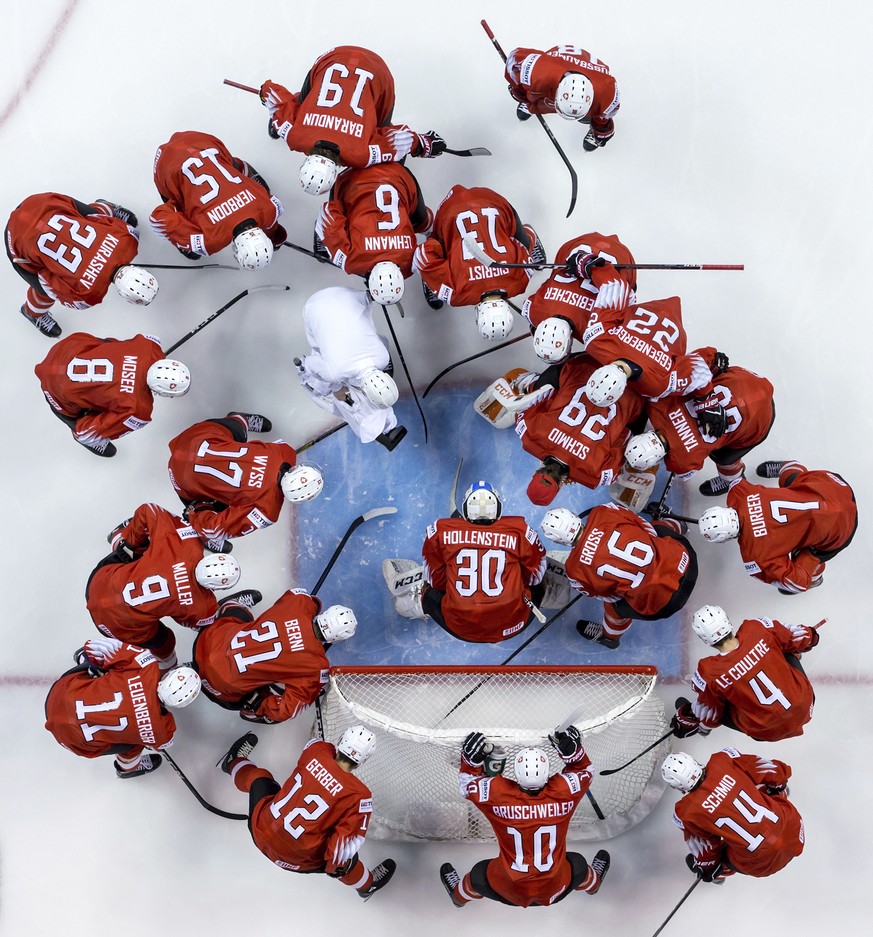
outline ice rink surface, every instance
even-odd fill
[[[828,616],[820,646],[803,661],[817,691],[816,715],[803,737],[771,745],[752,742],[727,729],[679,744],[702,759],[723,745],[780,758],[794,767],[790,796],[806,820],[807,850],[774,878],[698,887],[665,932],[734,935],[740,927],[779,937],[849,931],[866,919],[865,886],[871,875],[871,682],[868,498],[873,420],[862,392],[868,338],[873,86],[868,47],[873,15],[863,2],[617,2],[531,5],[513,1],[412,6],[386,3],[129,3],[122,0],[6,0],[0,42],[0,147],[4,171],[2,218],[30,193],[56,190],[86,201],[105,196],[137,211],[142,225],[140,262],[177,263],[179,255],[145,223],[158,198],[150,175],[154,150],[176,130],[211,131],[258,168],[284,203],[289,239],[308,247],[318,204],[296,186],[299,157],[265,135],[266,113],[254,97],[221,85],[225,76],[255,86],[268,77],[296,89],[316,56],[334,44],[358,44],[382,54],[396,76],[396,120],[441,132],[452,147],[489,146],[494,157],[409,162],[431,207],[456,183],[495,187],[537,228],[550,254],[576,233],[618,233],[641,262],[745,263],[744,273],[641,273],[640,299],[680,295],[690,348],[712,343],[774,382],[778,417],[769,441],[748,459],[790,457],[841,473],[856,490],[862,522],[853,546],[829,566],[822,589],[787,598],[745,576],[735,545],[698,545],[702,575],[685,615],[666,625],[636,624],[620,656],[663,667],[663,698],[671,704],[704,648],[687,627],[691,610],[704,602],[721,603],[735,620],[762,615],[807,624]],[[243,826],[205,813],[166,766],[148,781],[119,785],[108,759],[76,759],[42,730],[44,693],[93,629],[82,599],[87,574],[106,551],[105,534],[144,501],[178,505],[166,474],[167,440],[193,422],[239,408],[271,416],[275,434],[298,446],[330,424],[298,388],[290,358],[305,350],[300,309],[313,290],[345,282],[343,274],[283,249],[266,272],[160,271],[161,295],[147,310],[113,297],[89,313],[55,309],[64,330],[125,337],[144,330],[173,342],[248,285],[289,284],[293,292],[246,298],[178,352],[195,376],[189,396],[156,402],[153,425],[121,441],[117,458],[102,461],[76,445],[47,409],[32,370],[51,344],[18,317],[24,286],[8,266],[0,279],[8,334],[0,377],[7,426],[1,472],[7,501],[2,539],[6,616],[1,672],[0,932],[11,937],[62,932],[73,937],[174,932],[217,935],[342,927],[367,936],[412,926],[423,937],[446,932],[529,934],[531,926],[650,936],[690,884],[681,834],[671,824],[671,790],[644,823],[608,844],[614,863],[602,891],[528,914],[483,900],[456,912],[437,881],[441,861],[465,870],[494,847],[367,842],[361,855],[370,865],[391,854],[400,866],[392,884],[367,904],[327,877],[282,873],[255,850]],[[310,586],[348,521],[368,508],[394,503],[399,514],[360,533],[322,591],[328,601],[363,602],[361,653],[396,655],[412,644],[458,661],[467,650],[395,617],[382,594],[378,566],[383,556],[410,555],[428,523],[444,512],[457,458],[494,466],[512,509],[537,525],[542,515],[521,497],[533,463],[512,436],[497,440],[466,402],[511,365],[537,363],[527,343],[457,369],[443,394],[424,401],[433,436],[425,447],[404,382],[401,410],[411,434],[394,453],[360,445],[345,431],[312,453],[328,477],[324,497],[236,545],[244,587],[260,587],[269,603],[290,585]],[[579,43],[609,64],[623,94],[615,138],[602,152],[583,153],[581,129],[554,117],[549,122],[580,174],[579,203],[568,220],[569,176],[536,121],[517,123],[499,62],[478,22],[486,16],[505,49]],[[469,310],[428,310],[415,280],[409,281],[405,319],[392,318],[418,391],[448,364],[485,348]],[[213,764],[245,726],[204,700],[181,712],[174,754],[207,798],[229,810],[243,811],[245,800]],[[283,780],[296,762],[310,719],[259,730],[258,760]],[[559,622],[518,662],[621,659],[579,648],[570,622]],[[696,514],[706,506],[694,482],[676,485],[677,504]],[[476,651],[499,663],[515,644]],[[192,635],[179,629],[182,660]]]

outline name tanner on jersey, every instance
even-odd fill
[[[681,407],[669,412],[668,416],[672,425],[676,430],[680,440],[684,447],[687,453],[698,447],[699,443],[694,430],[690,425],[686,414]]]

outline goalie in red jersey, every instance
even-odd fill
[[[224,418],[209,419],[193,425],[170,441],[169,446],[171,454],[168,465],[171,482],[185,506],[185,517],[209,549],[230,552],[229,540],[272,525],[277,521],[286,500],[296,503],[310,500],[318,495],[324,486],[320,470],[310,465],[296,465],[296,451],[282,440],[271,442],[249,440],[248,432],[269,432],[272,428],[272,422],[260,414],[231,412]]]
[[[533,114],[546,114],[557,113],[565,119],[577,121],[590,126],[582,144],[586,151],[593,151],[605,145],[615,133],[614,118],[620,107],[620,97],[616,82],[606,65],[581,47],[570,45],[558,45],[544,52],[535,49],[517,48],[510,53],[505,63],[510,94],[518,102],[517,115],[520,120],[527,120]]]
[[[111,442],[148,425],[152,416],[153,396],[176,397],[186,394],[190,387],[190,371],[179,361],[164,358],[159,339],[149,335],[138,335],[130,339],[98,338],[85,333],[75,333],[57,343],[42,362],[33,368],[53,413],[71,430],[75,441],[101,457],[113,457],[117,450]]]
[[[791,768],[781,761],[764,759],[728,748],[711,756],[705,767],[684,751],[668,755],[661,767],[662,778],[671,786],[684,794],[674,808],[674,821],[681,830],[691,851],[686,860],[687,866],[705,882],[723,883],[726,877],[736,873],[758,877],[768,876],[783,868],[804,849],[804,827],[799,813],[788,799],[787,783],[791,775]]]
[[[124,779],[135,778],[156,770],[162,762],[161,756],[153,753],[171,745],[177,724],[168,709],[185,707],[196,699],[200,691],[200,679],[192,668],[185,666],[163,672],[151,652],[115,639],[101,637],[89,639],[75,655],[77,666],[64,674],[52,685],[45,702],[46,728],[62,746],[77,755],[88,758],[112,755],[117,776]]]
[[[502,776],[507,754],[489,742],[481,732],[470,733],[463,742],[460,772],[460,793],[482,813],[494,831],[500,851],[498,858],[480,861],[462,878],[450,863],[442,864],[439,876],[455,907],[462,907],[472,900],[486,898],[516,907],[547,906],[562,900],[574,891],[597,893],[610,867],[610,854],[600,849],[589,865],[583,855],[566,850],[566,839],[573,813],[587,792],[592,778],[591,763],[583,747],[578,729],[571,724],[566,730],[556,729],[550,739],[564,764],[563,772],[552,775],[547,753],[539,748],[521,748],[514,760],[515,781]]]
[[[329,670],[326,648],[354,636],[358,621],[350,608],[336,604],[322,611],[320,600],[298,588],[286,592],[255,620],[247,605],[225,601],[216,620],[197,634],[194,645],[194,661],[206,696],[224,708],[239,711],[241,718],[251,722],[273,724],[294,718],[315,701],[327,683]]]
[[[249,794],[249,829],[256,847],[276,865],[288,871],[306,874],[324,873],[355,889],[360,897],[366,899],[389,883],[396,867],[394,860],[388,858],[371,870],[358,858],[372,815],[372,792],[353,772],[371,756],[376,744],[374,734],[361,724],[346,729],[336,746],[320,739],[312,739],[307,743],[293,772],[282,786],[268,772],[248,760],[259,739],[250,733],[236,740],[220,762],[222,770],[229,775],[238,789]]]
[[[132,265],[138,246],[137,218],[129,209],[103,199],[87,204],[59,193],[41,193],[27,198],[11,212],[5,232],[7,256],[18,274],[28,285],[27,296],[19,312],[39,331],[51,338],[60,337],[62,330],[49,311],[56,301],[70,309],[87,309],[102,302],[112,284],[125,300],[137,305],[148,305],[158,293],[158,282],[147,270]]]
[[[815,695],[798,657],[819,643],[819,632],[812,627],[787,625],[765,618],[744,620],[736,631],[721,606],[704,605],[693,614],[692,628],[704,643],[716,649],[717,654],[701,659],[691,682],[698,698],[679,707],[673,721],[674,734],[681,738],[721,725],[726,725],[758,741],[776,741],[800,735],[812,717]]]
[[[425,297],[431,308],[440,309],[446,301],[452,307],[475,305],[477,324],[483,339],[498,341],[508,337],[513,325],[513,312],[506,299],[526,291],[532,270],[488,267],[473,255],[464,239],[471,236],[489,256],[502,262],[533,263],[546,261],[545,251],[534,229],[522,222],[517,212],[503,196],[488,188],[454,185],[438,207],[431,236],[416,249],[413,267],[422,277]]]
[[[594,508],[581,517],[565,508],[550,508],[540,524],[545,537],[571,548],[565,563],[565,572],[571,586],[585,596],[601,599],[604,603],[603,624],[581,619],[575,627],[581,636],[612,649],[618,648],[622,636],[636,619],[652,621],[670,617],[685,605],[696,583],[698,570],[696,554],[684,535],[686,529],[675,519],[661,519],[651,524],[622,505],[609,503]]]
[[[858,516],[854,494],[848,483],[837,474],[826,471],[810,471],[795,461],[769,461],[760,464],[755,471],[762,478],[778,478],[779,487],[774,489],[752,484],[743,478],[731,486],[727,498],[727,506],[710,508],[699,518],[699,529],[705,540],[718,543],[737,538],[746,572],[763,582],[775,585],[781,594],[796,594],[820,586],[826,564],[850,544],[857,528]]]
[[[503,516],[499,493],[488,482],[478,481],[467,490],[461,508],[461,516],[438,520],[428,528],[423,548],[424,566],[419,566],[412,560],[384,560],[383,574],[393,596],[398,614],[410,618],[432,618],[452,636],[471,642],[499,642],[519,633],[533,620],[532,605],[540,605],[545,589],[540,585],[546,570],[545,548],[522,516]]]
[[[445,140],[433,131],[423,134],[413,131],[407,125],[392,123],[395,100],[394,79],[384,60],[375,53],[357,46],[337,46],[320,56],[309,71],[299,92],[295,93],[269,79],[260,88],[260,99],[270,112],[269,136],[284,139],[290,149],[308,155],[300,170],[300,183],[307,194],[322,195],[332,187],[339,172],[346,167],[359,169],[392,161],[399,162],[407,156],[430,158],[442,154],[446,148]]]
[[[154,231],[171,242],[184,257],[193,260],[212,255],[231,244],[235,260],[242,269],[255,270],[265,268],[288,235],[278,221],[284,208],[259,173],[244,160],[232,155],[224,143],[211,134],[195,131],[180,131],[157,149],[154,161],[154,182],[163,201],[152,213],[149,221]]]

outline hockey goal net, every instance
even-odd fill
[[[669,738],[624,770],[603,778],[596,771],[619,766],[664,735],[670,729],[661,700],[653,693],[658,669],[649,666],[581,667],[385,667],[333,667],[326,695],[320,704],[322,727],[314,726],[313,733],[335,742],[347,727],[362,722],[377,734],[377,750],[356,773],[373,791],[374,809],[370,835],[399,839],[488,841],[494,837],[483,815],[460,796],[458,781],[461,743],[469,732],[479,731],[508,750],[506,773],[511,777],[514,754],[524,746],[539,746],[548,751],[554,773],[564,767],[547,738],[555,727],[569,721],[579,727],[595,770],[590,796],[581,801],[571,824],[570,840],[601,840],[617,835],[645,817],[663,793],[658,766],[671,747]]]

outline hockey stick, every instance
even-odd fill
[[[611,769],[602,770],[597,773],[601,776],[608,776],[616,773],[624,769],[655,748],[674,734],[672,729],[636,755],[624,764],[618,767]]]
[[[571,196],[570,205],[566,217],[570,216],[575,208],[578,188],[578,180],[576,172],[554,135],[541,114],[535,115],[569,171],[571,179]],[[480,23],[505,64],[507,58],[499,42],[484,18]]]
[[[396,348],[408,383],[414,400],[421,417],[423,426],[425,445],[428,441],[428,428],[425,416],[412,381],[402,350],[398,340],[392,323],[389,316],[387,308],[384,304],[380,304],[387,324]]]
[[[650,514],[653,520],[658,520],[660,517],[665,516],[665,504],[666,498],[671,488],[675,477],[675,473],[670,472],[661,497],[658,502],[650,502],[641,513],[645,513]]]
[[[310,595],[316,595],[332,569],[353,532],[364,523],[378,517],[390,515],[397,513],[397,507],[380,507],[368,511],[354,519],[349,526],[329,560],[315,585],[310,591]]]
[[[703,879],[697,877],[692,885],[688,889],[681,899],[658,929],[654,932],[653,937],[657,937],[663,930],[691,893]]]
[[[348,425],[348,423],[344,422],[335,426],[309,441],[305,443],[294,451],[299,454],[314,446],[318,443],[329,437]]]
[[[208,803],[197,790],[173,758],[165,748],[160,754],[166,759],[176,773],[202,806],[210,812],[214,814],[228,819],[237,820],[248,820],[248,815],[227,812]]]
[[[449,504],[450,518],[459,517],[460,515],[458,511],[456,498],[458,481],[460,473],[464,460],[461,458],[456,469],[453,479],[449,500]]]
[[[458,367],[486,355],[490,354],[510,345],[530,338],[530,335],[522,335],[493,346],[485,350],[470,356],[443,369],[429,384],[422,395],[422,398],[426,398],[435,385],[448,373]]]
[[[169,355],[228,309],[245,297],[253,293],[269,290],[277,290],[288,291],[292,287],[285,285],[264,285],[244,290],[215,312],[167,349],[164,351],[165,357]]]
[[[283,245],[310,257],[321,263],[333,266],[332,262],[327,258],[321,256],[313,251],[288,241],[284,241]]]
[[[238,271],[240,268],[237,266],[214,263],[198,265],[197,266],[176,264],[155,264],[143,261],[136,265],[151,269],[169,269],[192,270],[215,269],[222,269]]]
[[[463,244],[472,255],[481,263],[490,268],[518,269],[562,269],[566,267],[566,263],[516,263],[504,262],[493,259],[488,255],[476,240],[474,235],[466,235],[463,239]],[[706,271],[721,270],[744,270],[744,264],[614,264],[614,269],[619,270],[631,269],[636,270],[702,270]]]

